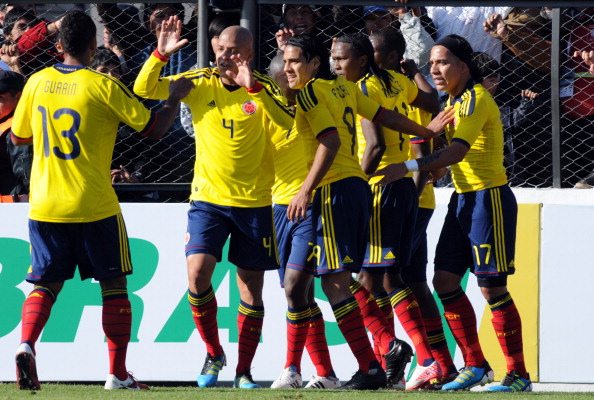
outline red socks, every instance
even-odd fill
[[[374,355],[369,341],[367,335],[360,310],[355,299],[351,297],[332,306],[333,311],[338,325],[350,348],[357,360],[359,365],[359,370],[365,373],[369,371],[369,364],[377,362]]]
[[[466,295],[462,289],[458,288],[456,291],[444,294],[439,296],[444,307],[444,315],[462,353],[466,366],[483,367],[485,360],[478,338],[477,325],[475,312]]]
[[[128,375],[126,364],[126,357],[127,349],[130,338],[132,316],[131,307],[127,294],[127,289],[122,289],[102,290],[103,305],[102,312],[102,321],[103,329],[107,339],[109,354],[109,373],[115,375],[118,379],[123,380],[127,379]]]
[[[372,335],[374,343],[378,345],[382,355],[387,353],[390,347],[390,343],[394,340],[393,327],[389,326],[384,314],[380,309],[373,296],[358,282],[353,280],[350,285],[350,289],[359,306],[365,327]]]
[[[24,302],[22,308],[21,343],[27,342],[34,352],[35,344],[49,317],[56,298],[55,294],[48,288],[40,286],[35,286]]]
[[[449,351],[444,332],[441,318],[425,318],[424,322],[432,356],[439,363],[442,373],[445,375],[452,372],[456,372],[456,369]]]
[[[222,354],[223,350],[220,344],[218,331],[217,316],[217,301],[212,286],[201,294],[194,294],[188,290],[188,299],[196,327],[200,335],[206,346],[206,349],[209,355],[214,357]]]
[[[310,313],[311,313],[308,330],[306,338],[305,346],[312,361],[316,369],[316,375],[323,377],[327,377],[333,374],[333,370],[332,366],[327,342],[325,334],[325,325],[321,311],[317,304],[310,305]]]
[[[492,323],[499,342],[505,356],[508,372],[515,370],[522,377],[527,378],[528,376],[525,365],[523,349],[521,319],[518,311],[509,293],[506,294],[492,300],[489,304],[493,316]]]
[[[310,315],[310,309],[308,305],[300,309],[294,309],[288,308],[286,315],[287,327],[287,357],[285,367],[286,368],[292,365],[296,367],[299,373],[301,370],[301,360],[309,329]]]
[[[416,299],[411,289],[407,288],[394,290],[389,295],[395,313],[404,329],[407,333],[414,345],[417,358],[418,365],[428,366],[433,360],[421,312]]]
[[[264,306],[253,306],[241,301],[239,306],[237,319],[239,336],[238,343],[238,363],[236,369],[236,374],[250,374],[251,364],[260,340],[264,315]]]

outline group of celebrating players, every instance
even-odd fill
[[[517,206],[503,167],[503,134],[498,108],[482,84],[467,40],[453,34],[437,42],[431,51],[430,72],[436,88],[448,96],[441,113],[436,92],[412,63],[402,60],[404,41],[398,30],[342,36],[333,41],[331,53],[315,38],[304,35],[289,38],[282,54],[273,60],[268,76],[252,70],[253,40],[249,30],[235,25],[225,29],[213,44],[217,67],[193,70],[174,76],[160,76],[170,56],[188,43],[181,36],[182,22],[173,16],[161,24],[157,47],[140,71],[132,89],[138,97],[165,101],[158,112],[150,112],[118,80],[88,68],[96,46],[94,22],[83,12],[71,11],[63,18],[58,43],[65,61],[36,73],[27,82],[13,120],[13,142],[34,144],[29,223],[33,259],[26,279],[35,286],[23,305],[22,338],[16,354],[17,384],[21,389],[40,389],[35,362],[35,344],[65,280],[72,278],[77,265],[83,279],[91,277],[100,282],[103,300],[103,326],[108,343],[110,366],[105,389],[147,389],[126,371],[126,351],[130,336],[131,310],[127,295],[126,275],[132,272],[125,225],[109,177],[109,165],[119,121],[127,124],[149,137],[160,138],[172,123],[180,100],[190,108],[196,137],[196,159],[185,243],[188,277],[188,300],[196,327],[207,348],[206,360],[197,380],[199,387],[214,387],[227,359],[218,337],[216,297],[210,281],[226,240],[230,241],[228,260],[236,265],[240,297],[238,357],[234,387],[245,389],[260,388],[249,372],[260,338],[264,313],[262,290],[265,270],[278,269],[287,299],[287,351],[285,367],[272,388],[301,388],[301,356],[306,348],[317,372],[305,388],[366,390],[384,388],[463,390],[493,381],[493,373],[483,354],[478,339],[475,313],[459,283],[470,266],[493,313],[493,325],[506,359],[508,371],[501,384],[489,387],[493,391],[529,391],[533,387],[524,365],[520,316],[507,289],[507,276],[513,273]],[[436,251],[434,285],[445,310],[444,316],[462,352],[465,366],[458,372],[449,354],[440,315],[426,281],[427,251],[426,228],[435,204],[430,181],[438,178],[449,165],[455,187]],[[320,309],[314,300],[313,277],[319,277],[339,327],[359,365],[355,374],[342,386],[333,371]],[[406,342],[394,336],[394,314],[413,342],[418,362],[407,383],[403,372],[414,351]],[[431,152],[434,139],[445,130],[447,144]],[[58,83],[69,90],[47,91]]]

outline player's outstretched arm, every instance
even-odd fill
[[[442,132],[446,125],[454,120],[454,110],[452,109],[445,110],[439,113],[430,123],[426,128],[409,119],[405,116],[394,111],[385,109],[377,115],[374,121],[388,128],[399,131],[406,134],[427,138],[432,138],[437,136]]]
[[[234,55],[230,58],[237,66],[237,73],[230,70],[225,71],[227,77],[232,80],[238,85],[246,88],[248,92],[263,109],[268,118],[275,124],[285,129],[289,129],[293,126],[294,113],[287,103],[276,83],[269,77],[253,71],[250,65],[250,59],[243,59],[238,55]]]
[[[146,61],[140,71],[134,83],[133,90],[135,94],[143,98],[158,100],[164,100],[168,98],[169,92],[169,82],[176,77],[168,77],[160,79],[161,70],[168,60],[169,56],[183,47],[188,43],[187,39],[180,39],[182,27],[182,23],[176,16],[172,16],[167,20],[161,22],[161,30],[158,38],[157,49],[153,53]]]
[[[386,148],[385,139],[381,126],[378,125],[366,119],[361,119],[361,126],[365,141],[365,148],[361,162],[361,167],[366,174],[374,173],[379,165]]]
[[[171,82],[169,86],[169,96],[164,104],[155,114],[155,119],[153,124],[148,131],[145,131],[145,136],[154,139],[159,139],[165,135],[173,123],[178,113],[178,110],[181,99],[187,96],[194,86],[193,82],[190,80],[183,77]]]
[[[382,184],[387,184],[403,177],[409,172],[422,171],[430,171],[445,167],[460,162],[469,150],[468,144],[461,141],[454,141],[448,146],[442,149],[436,151],[427,156],[414,160],[409,160],[403,163],[391,164],[377,171],[370,176],[383,176],[379,183]]]

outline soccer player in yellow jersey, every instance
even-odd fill
[[[40,388],[35,361],[35,344],[50,314],[51,309],[65,281],[73,277],[77,265],[82,279],[94,278],[100,283],[103,302],[102,322],[109,350],[109,374],[104,389],[147,389],[127,372],[125,361],[131,326],[131,307],[128,299],[126,276],[132,272],[126,229],[115,193],[111,185],[110,166],[118,125],[121,121],[148,137],[159,138],[167,131],[176,116],[180,99],[187,95],[193,84],[188,79],[171,86],[165,105],[156,114],[148,110],[116,79],[88,68],[96,48],[96,28],[92,18],[80,11],[70,11],[63,17],[57,45],[64,54],[64,62],[41,70],[29,78],[15,112],[13,124],[13,140],[16,144],[33,142],[34,152],[31,179],[29,228],[32,251],[32,261],[26,280],[36,285],[23,304],[21,341],[16,354],[18,388],[36,390]]]
[[[432,389],[457,372],[448,349],[443,330],[440,313],[434,298],[427,284],[426,272],[427,258],[427,241],[426,230],[435,206],[435,200],[432,183],[428,181],[429,172],[416,172],[411,175],[415,182],[416,190],[420,195],[412,237],[411,254],[408,261],[401,265],[401,278],[412,291],[419,307],[409,307],[415,301],[406,296],[399,302],[396,311],[402,321],[402,314],[415,313],[420,310],[432,356],[439,363],[441,374],[437,380],[432,380],[431,368],[425,374],[422,368],[416,368],[412,377],[407,383],[407,387],[418,388],[421,384],[423,389]],[[395,71],[399,71],[414,79],[420,89],[424,88],[427,93],[431,93],[432,89],[420,73],[412,60],[401,60],[407,44],[399,30],[386,29],[369,35],[374,51],[374,58],[379,68]],[[410,138],[409,152],[416,158],[430,154],[432,139]],[[404,108],[409,118],[425,126],[431,119],[432,108],[423,109],[418,107],[410,106]],[[384,309],[387,315],[393,313],[388,301]],[[441,171],[431,171],[431,178],[436,179]],[[379,304],[387,302],[380,297],[375,297]],[[404,317],[411,322],[402,324],[406,327],[414,320]],[[418,347],[427,345],[420,342]],[[403,142],[403,148],[408,146]]]
[[[306,141],[309,171],[299,191],[291,201],[287,210],[288,217],[292,220],[304,218],[311,203],[313,223],[317,234],[313,253],[316,258],[316,273],[321,276],[323,289],[329,300],[340,328],[358,361],[359,369],[343,387],[350,389],[376,389],[386,384],[386,375],[376,359],[368,341],[358,305],[349,288],[352,272],[359,272],[363,259],[369,219],[370,195],[366,175],[361,169],[357,156],[356,123],[355,115],[359,114],[373,121],[404,132],[427,137],[437,134],[451,118],[451,113],[447,112],[441,114],[431,123],[429,128],[424,128],[393,111],[384,109],[361,93],[354,83],[330,73],[328,51],[315,39],[304,35],[288,39],[284,54],[285,72],[291,88],[300,90],[297,96],[296,131]],[[398,354],[399,346],[393,346],[394,354]]]
[[[392,319],[388,320],[374,299],[382,300],[388,298],[395,312],[416,348],[418,365],[412,378],[407,385],[408,390],[418,389],[441,374],[432,356],[416,300],[410,289],[403,282],[400,275],[402,269],[409,261],[418,201],[418,196],[412,177],[408,176],[384,186],[371,182],[373,206],[366,252],[358,282],[353,281],[351,288],[361,308],[365,324],[373,335],[376,354],[386,354],[386,344],[394,340],[394,327]],[[333,43],[331,53],[336,73],[343,76],[352,82],[357,82],[363,94],[374,100],[387,109],[398,110],[402,115],[406,115],[411,102],[437,112],[439,106],[436,94],[431,86],[419,75],[422,91],[402,73],[380,69],[374,61],[374,49],[368,37],[363,34],[339,36]],[[408,159],[409,139],[407,134],[379,127],[364,119],[358,119],[357,127],[358,155],[365,173],[373,173],[377,167]],[[387,368],[388,383],[392,386],[402,386],[404,369],[412,354],[412,348],[405,342],[400,342],[402,363],[396,368]],[[375,317],[385,325],[390,335],[383,335],[374,329],[378,324]],[[376,136],[384,137],[384,147],[372,140]],[[400,35],[397,39],[405,40]],[[378,130],[383,134],[376,134]]]
[[[403,176],[410,171],[427,171],[450,165],[455,189],[451,199],[436,251],[434,285],[444,307],[445,317],[463,354],[465,367],[455,380],[442,386],[442,390],[463,390],[492,381],[493,373],[485,359],[478,338],[475,312],[459,283],[470,265],[493,315],[492,323],[506,360],[508,372],[500,385],[489,387],[490,392],[531,391],[532,385],[524,363],[520,315],[507,288],[507,277],[515,272],[514,260],[517,207],[515,198],[507,183],[506,171],[503,165],[503,130],[497,105],[492,97],[480,83],[481,77],[472,60],[472,48],[465,39],[457,35],[447,35],[432,48],[430,60],[431,74],[437,88],[448,93],[446,106],[455,109],[455,123],[445,131],[450,145],[428,156],[398,164],[393,164],[375,173],[384,176],[382,182],[386,183]]]
[[[288,131],[293,123],[293,112],[286,104],[278,86],[266,75],[251,71],[249,64],[253,56],[253,39],[249,31],[238,26],[231,26],[221,32],[215,48],[217,67],[192,70],[175,76],[159,77],[170,55],[185,45],[188,40],[180,39],[182,22],[173,16],[161,29],[156,50],[144,64],[134,84],[134,92],[144,98],[164,99],[171,83],[185,77],[193,81],[195,87],[184,100],[191,111],[196,141],[196,157],[185,247],[189,282],[188,298],[196,326],[206,346],[207,354],[203,368],[197,380],[199,387],[210,387],[216,384],[219,371],[225,364],[225,356],[218,337],[216,297],[210,282],[217,262],[221,260],[223,246],[230,235],[229,260],[237,266],[237,279],[241,301],[238,312],[239,340],[235,387],[250,389],[259,387],[252,379],[250,369],[260,337],[264,314],[262,291],[264,271],[278,268],[271,205],[271,189],[274,178],[270,142],[264,128],[267,118]]]
[[[287,349],[285,366],[279,377],[272,383],[271,388],[277,389],[288,388],[298,388],[302,387],[301,362],[304,347],[308,350],[309,355],[316,369],[316,374],[304,388],[329,389],[338,387],[340,382],[335,375],[331,362],[325,334],[324,322],[320,308],[315,302],[313,281],[314,265],[314,258],[311,251],[315,238],[310,208],[304,219],[293,221],[287,218],[287,206],[299,190],[308,172],[307,157],[304,138],[292,127],[288,130],[280,127],[269,121],[268,128],[273,147],[275,182],[272,189],[275,228],[277,237],[279,260],[279,276],[287,298],[288,308],[286,315],[287,327]],[[298,90],[289,89],[281,53],[273,58],[267,72],[279,85],[290,104],[294,106]]]

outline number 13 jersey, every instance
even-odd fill
[[[34,220],[48,222],[92,222],[112,216],[120,212],[119,204],[111,183],[110,166],[119,123],[123,122],[138,131],[150,130],[155,118],[119,80],[85,67],[58,64],[33,74],[26,84],[15,112],[12,129],[15,136],[21,139],[33,138],[34,154],[31,176],[29,217]]]

